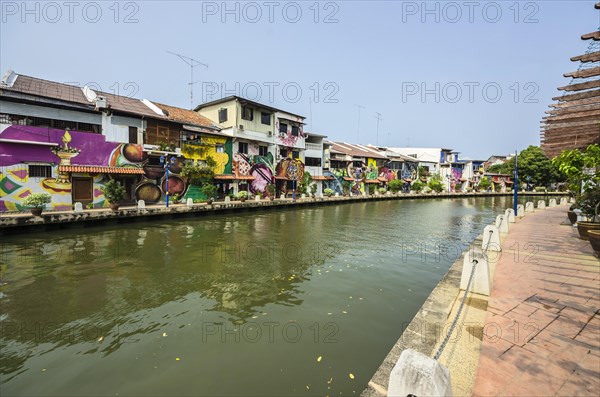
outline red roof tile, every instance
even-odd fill
[[[109,174],[144,174],[144,170],[140,168],[134,167],[116,167],[98,166],[76,165],[59,165],[59,171],[64,172],[78,173]]]

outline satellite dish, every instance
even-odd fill
[[[90,88],[87,85],[82,88],[82,90],[84,95],[89,102],[93,102],[96,100],[97,96],[97,94]]]

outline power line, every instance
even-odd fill
[[[208,64],[203,63],[196,60],[192,58],[176,53],[169,51],[165,51],[168,53],[177,56],[189,66],[190,66],[190,81],[188,84],[190,87],[190,109],[193,109],[194,105],[193,104],[193,85],[201,81],[194,81],[194,67],[201,66],[208,68]]]

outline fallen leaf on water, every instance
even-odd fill
[[[178,357],[177,356],[176,361],[180,361],[180,358]]]
[[[42,368],[42,372],[45,372],[46,371],[45,367],[43,370]]]
[[[351,373],[350,372],[349,377],[350,379],[354,379],[355,378],[353,374]]]
[[[320,356],[317,358],[317,362],[321,362],[322,358],[322,356]]]
[[[342,311],[343,314],[347,314],[347,311]]]
[[[165,337],[167,337],[167,333],[165,332],[163,332],[162,336]]]
[[[306,385],[306,389],[310,389],[309,385]]]
[[[103,336],[99,337],[101,338],[97,338],[99,339],[96,341],[101,342],[103,341]]]
[[[331,383],[333,379],[333,376],[332,379],[331,377],[327,383],[330,384],[331,384]]]

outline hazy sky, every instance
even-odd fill
[[[590,43],[580,40],[580,36],[600,27],[600,14],[592,1],[479,2],[345,1],[259,1],[255,2],[147,1],[73,1],[41,2],[1,1],[0,69],[61,82],[91,83],[102,90],[190,108],[190,67],[168,51],[179,53],[209,65],[195,67],[194,104],[234,93],[308,117],[306,130],[328,135],[333,140],[376,144],[376,111],[381,114],[378,139],[380,145],[424,147],[449,147],[461,152],[463,157],[486,158],[491,154],[504,154],[539,142],[539,122],[558,87],[570,82],[561,74],[575,70],[578,65],[568,58],[584,53]],[[358,108],[356,104],[362,105],[358,138]]]

